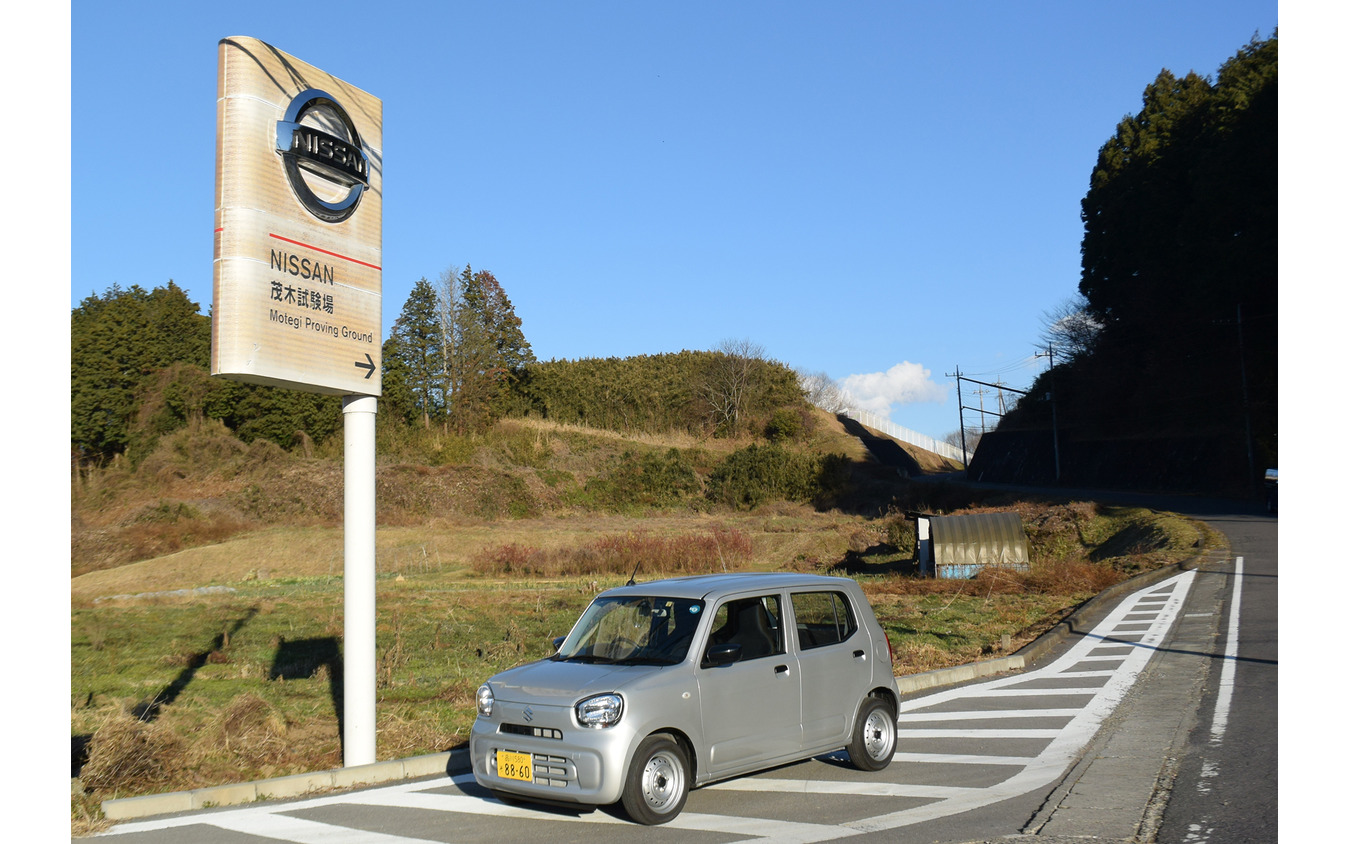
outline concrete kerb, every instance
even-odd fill
[[[224,785],[186,791],[104,800],[101,805],[106,819],[124,820],[274,799],[292,798],[329,790],[349,788],[437,774],[453,775],[470,771],[467,747],[452,751],[237,784]],[[1083,604],[1051,630],[1009,656],[895,678],[902,694],[957,684],[984,677],[1025,668],[1080,631],[1091,627],[1093,619],[1108,610],[1122,595],[1163,580],[1183,570],[1196,567],[1207,552],[1203,546],[1198,552],[1180,563],[1135,576],[1109,588]]]
[[[217,786],[185,791],[106,800],[101,804],[105,817],[111,820],[124,820],[231,805],[240,805],[265,800],[293,798],[325,791],[378,784],[391,781],[443,774],[449,776],[470,771],[467,749],[462,749],[370,764],[274,778],[247,783]]]

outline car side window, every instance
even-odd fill
[[[781,620],[781,603],[778,595],[767,595],[724,602],[718,607],[714,615],[709,645],[736,643],[742,645],[741,661],[785,653]]]
[[[845,641],[857,631],[857,624],[849,602],[843,594],[838,592],[803,592],[791,594],[791,599],[801,651]]]

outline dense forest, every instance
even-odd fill
[[[1274,37],[1245,45],[1221,67],[1215,80],[1163,71],[1144,89],[1142,110],[1124,118],[1100,150],[1082,206],[1084,229],[1079,296],[1053,315],[1044,338],[1054,361],[1023,400],[981,444],[970,472],[987,480],[1054,481],[1057,461],[1060,483],[1243,493],[1277,460],[1278,284],[1277,148],[1278,126],[1278,40]]]

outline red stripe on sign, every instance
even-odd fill
[[[323,249],[313,245],[289,238],[273,233],[269,233],[270,237],[339,258],[354,263],[377,270],[383,270],[380,266],[372,264],[338,253]]]

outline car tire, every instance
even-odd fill
[[[879,697],[869,697],[862,702],[855,724],[852,739],[846,748],[853,766],[865,771],[878,771],[888,766],[895,752],[897,737],[896,716],[890,705]]]
[[[621,803],[631,819],[645,825],[663,824],[675,818],[683,809],[689,789],[689,761],[684,749],[668,734],[656,734],[646,738],[640,743],[627,772]]]

